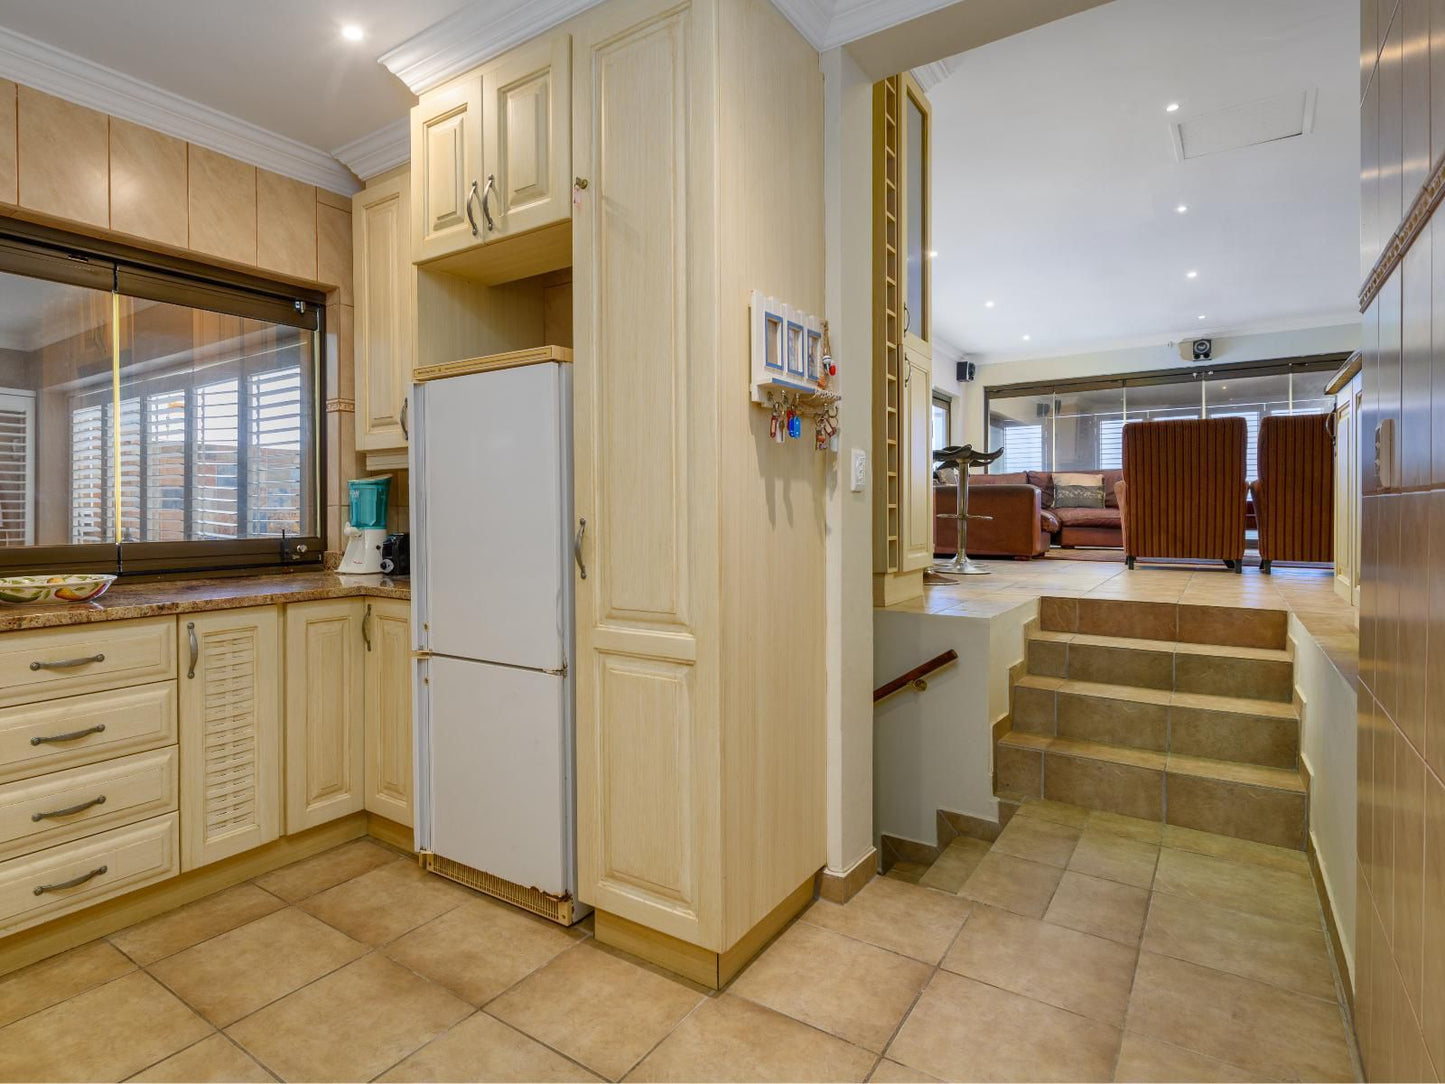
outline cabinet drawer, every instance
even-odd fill
[[[87,692],[128,686],[175,677],[175,618],[163,617],[133,621],[99,622],[75,628],[49,629],[0,635],[0,707]]]
[[[178,815],[170,813],[5,862],[0,862],[0,937],[175,875],[178,871]]]
[[[65,698],[0,711],[0,782],[7,782],[177,742],[177,689],[173,680],[143,686]]]
[[[136,754],[0,786],[0,860],[15,857],[178,809],[177,747]]]

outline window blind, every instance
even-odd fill
[[[1004,444],[1003,467],[1000,473],[1014,473],[1022,471],[1043,471],[1043,425],[1018,425],[1004,428]]]
[[[33,461],[34,429],[34,396],[27,394],[0,392],[0,546],[29,545],[33,540],[34,492]]]

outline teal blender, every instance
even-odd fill
[[[381,575],[383,545],[387,534],[386,520],[390,474],[349,481],[349,518],[343,532],[347,539],[346,548],[337,571],[342,574]]]

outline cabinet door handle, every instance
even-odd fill
[[[408,423],[409,409],[409,396],[405,396],[399,412],[398,419],[400,427],[403,433],[404,439],[409,440],[409,427]]]
[[[106,724],[98,724],[80,730],[54,735],[32,737],[29,743],[33,746],[44,744],[70,742],[93,734],[105,732]]]
[[[478,183],[473,179],[465,204],[465,213],[473,236],[479,236],[479,230],[472,209],[473,200],[477,198],[478,194]]]
[[[102,865],[78,876],[65,881],[38,886],[33,889],[33,894],[39,896],[49,892],[62,890],[78,886],[108,872],[108,865]]]
[[[372,652],[372,641],[370,633],[370,625],[372,614],[372,607],[369,603],[365,609],[361,629],[362,635],[367,652]]]
[[[95,798],[61,809],[34,813],[31,817],[32,822],[38,822],[50,818],[56,818],[68,816],[84,811],[95,806],[101,805],[106,802],[106,795],[101,795]]]
[[[199,652],[199,645],[194,622],[188,622],[187,627],[189,646],[189,662],[187,675],[188,679],[194,679],[196,666],[198,662]]]
[[[86,665],[105,661],[106,656],[102,653],[98,653],[92,656],[50,661],[33,661],[28,665],[31,671],[72,669]]]
[[[583,543],[587,521],[583,517],[580,521],[574,540],[574,557],[580,571],[580,578],[585,580],[588,576],[583,555]]]
[[[495,232],[497,228],[489,207],[489,198],[495,186],[495,178],[494,174],[489,174],[481,198],[481,203],[483,219],[489,232]]]

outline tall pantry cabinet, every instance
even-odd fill
[[[573,220],[575,501],[580,541],[576,584],[578,837],[581,897],[597,909],[597,936],[711,984],[721,984],[812,896],[814,874],[824,864],[823,457],[803,441],[780,446],[767,441],[767,414],[748,401],[748,291],[760,289],[810,311],[823,310],[821,83],[816,54],[766,0],[610,0],[574,20],[572,153],[581,186]]]

